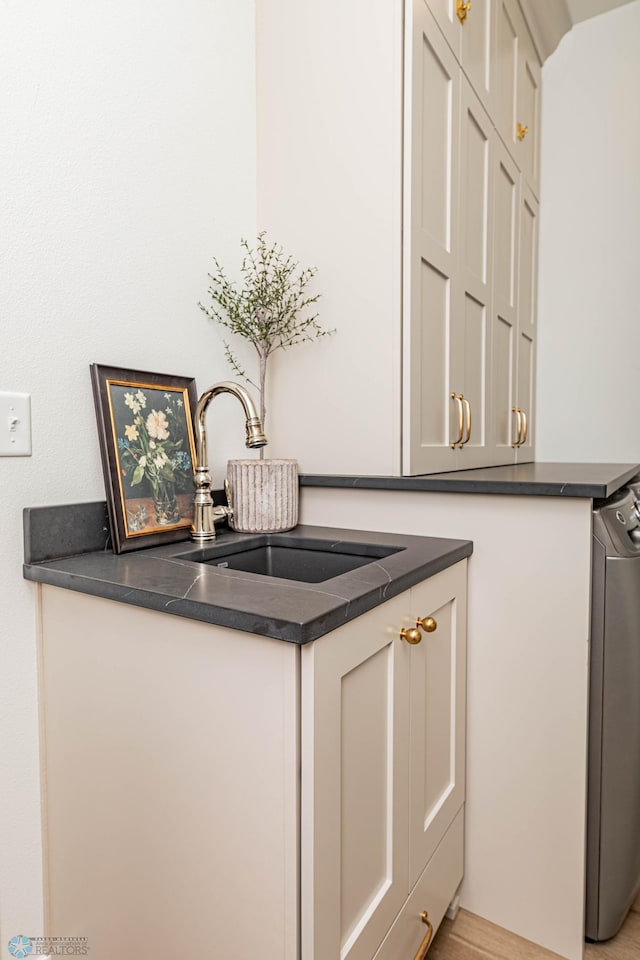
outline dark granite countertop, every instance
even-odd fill
[[[408,477],[319,475],[303,474],[300,478],[301,486],[313,486],[435,492],[567,497],[601,499],[613,494],[640,471],[640,464],[544,463],[526,463],[517,465],[494,467]]]
[[[359,553],[376,558],[353,570],[315,584],[271,577],[198,563],[203,549],[188,541],[115,555],[111,550],[105,504],[101,502],[60,507],[29,508],[24,511],[25,547],[24,578],[182,617],[220,625],[301,644],[317,638],[473,553],[470,541],[378,533],[302,525],[277,537],[282,544],[303,546],[310,538],[323,540],[328,552],[340,553],[347,544],[363,545]],[[253,535],[221,531],[213,546],[228,547],[230,553]],[[376,547],[397,549],[386,556],[376,557]]]

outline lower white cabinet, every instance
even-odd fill
[[[42,587],[41,652],[47,934],[87,936],[93,960],[144,956],[173,960],[185,944],[226,960],[409,960],[436,929],[462,877],[465,722],[466,561],[460,562],[305,647],[174,617],[47,586]]]
[[[464,562],[446,570],[314,644],[302,648],[302,927],[304,960],[370,960],[461,809],[464,799],[466,586]],[[411,958],[426,933],[419,915],[426,910],[435,928],[462,878],[462,836],[446,845],[444,883],[423,887],[418,910],[411,908],[402,928],[413,927]],[[415,630],[418,620],[432,633],[419,627],[414,645],[399,637],[400,628]]]

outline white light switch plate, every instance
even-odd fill
[[[31,456],[31,412],[30,395],[25,393],[15,393],[0,391],[0,456]]]

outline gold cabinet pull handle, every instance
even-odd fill
[[[523,141],[529,131],[528,125],[524,126],[520,123],[517,123],[516,134],[519,141]]]
[[[513,449],[521,445],[522,439],[522,411],[516,407],[512,407],[512,412],[516,414],[517,420],[517,436],[514,442],[513,441],[511,445]]]
[[[455,393],[451,393],[451,399],[458,403],[458,436],[455,441],[451,442],[450,446],[453,450],[457,445],[462,443],[462,441],[464,430],[464,421],[463,396]]]
[[[436,620],[433,617],[429,616],[424,618],[418,618],[416,621],[416,627],[420,628],[427,633],[431,633],[435,631],[438,625]]]
[[[407,629],[403,628],[400,631],[400,638],[407,641],[411,645],[416,645],[420,643],[422,639],[422,635],[419,629],[416,627]]]
[[[520,445],[521,447],[527,441],[528,433],[528,422],[526,412],[522,409],[521,412],[523,423],[523,434],[522,439]]]
[[[464,24],[467,18],[468,13],[472,5],[470,0],[467,2],[463,2],[463,0],[457,0],[456,10],[456,14],[459,20],[462,25]]]
[[[460,448],[470,440],[472,423],[471,412],[471,404],[469,400],[461,396],[462,402],[465,408],[466,430],[466,435],[464,440],[460,444]]]
[[[421,921],[427,926],[427,932],[415,955],[414,960],[425,960],[434,933],[433,926],[429,920],[427,911],[423,911],[420,916]]]

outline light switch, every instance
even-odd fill
[[[0,391],[0,456],[31,456],[31,424],[30,395],[25,393],[15,393]]]

